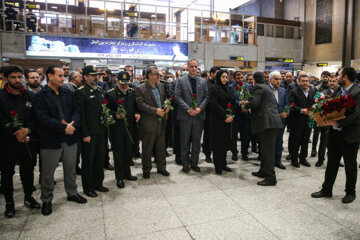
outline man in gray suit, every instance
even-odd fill
[[[188,66],[189,74],[186,75],[178,79],[175,88],[175,99],[178,104],[178,109],[177,118],[180,123],[180,134],[181,156],[183,164],[183,172],[189,173],[190,169],[189,164],[195,172],[200,172],[198,165],[199,156],[201,144],[200,143],[203,126],[203,122],[205,119],[205,112],[204,110],[208,102],[208,90],[206,80],[196,75],[198,67],[198,61],[194,59],[188,60]],[[196,106],[192,106],[193,98],[196,100]],[[189,157],[190,153],[190,143],[192,147],[191,152],[191,157]]]
[[[71,71],[69,75],[69,82],[64,84],[64,88],[65,87],[71,91],[71,92],[75,92],[76,89],[82,85],[82,78],[80,73],[76,71]]]
[[[245,105],[245,109],[251,109],[251,130],[254,135],[258,135],[259,139],[261,152],[260,156],[261,164],[259,172],[253,172],[251,175],[266,179],[257,183],[258,185],[265,186],[275,186],[277,182],[274,169],[275,165],[275,154],[277,133],[283,126],[278,111],[277,102],[273,93],[266,83],[265,78],[262,72],[256,72],[253,76],[255,84],[250,102],[242,101],[241,104]]]
[[[169,109],[163,109],[162,107],[166,98],[164,86],[163,84],[158,84],[159,80],[159,71],[156,66],[152,66],[147,69],[146,75],[147,81],[135,88],[136,105],[142,117],[138,124],[138,126],[140,133],[140,138],[142,141],[142,161],[143,177],[146,179],[150,178],[150,172],[152,167],[151,158],[154,149],[154,155],[158,173],[164,176],[169,176],[169,174],[166,170],[165,136],[165,126],[166,122],[164,117],[168,113]]]

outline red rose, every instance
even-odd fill
[[[192,94],[192,98],[196,98],[196,94]]]
[[[121,99],[120,99],[116,102],[120,105],[123,104],[123,100]]]
[[[172,101],[175,99],[172,97],[170,97],[169,100]]]
[[[240,82],[239,85],[242,86],[243,86],[243,82]]]
[[[13,117],[17,116],[18,113],[14,110],[13,109],[10,113],[11,116]]]
[[[107,105],[108,103],[109,102],[105,99],[103,99],[102,104],[103,104]]]
[[[290,105],[294,107],[295,105],[295,103],[290,103],[292,104]]]
[[[229,103],[227,104],[227,108],[231,108],[232,105]]]
[[[240,87],[238,86],[236,86],[236,90],[240,90]]]
[[[311,109],[311,107],[308,107],[307,110],[310,111]]]

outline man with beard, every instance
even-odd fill
[[[69,64],[65,63],[63,63],[62,66],[62,68],[64,72],[64,76],[65,80],[64,83],[68,83],[69,82],[69,78],[70,70]]]
[[[342,200],[343,203],[350,203],[354,201],[356,197],[357,165],[357,157],[360,139],[360,88],[355,83],[356,71],[351,67],[345,67],[340,70],[339,79],[339,85],[342,87],[341,96],[352,96],[355,106],[346,110],[345,114],[346,118],[338,121],[331,120],[327,120],[327,124],[332,127],[329,134],[328,149],[328,163],[326,169],[324,182],[320,191],[316,192],[311,195],[314,198],[332,197],[332,191],[338,171],[341,158],[344,158],[346,178],[346,187],[345,189],[346,195]]]
[[[33,140],[36,138],[36,120],[32,104],[33,94],[22,86],[23,71],[19,66],[14,65],[3,68],[5,87],[0,90],[0,136],[1,142],[0,147],[1,159],[0,164],[2,189],[6,203],[5,217],[12,218],[15,214],[15,208],[13,196],[13,178],[16,162],[19,162],[20,168],[20,176],[24,191],[24,205],[29,208],[34,209],[39,209],[40,205],[32,196],[32,190],[34,177],[33,173],[36,156],[37,147]],[[19,127],[11,126],[6,126],[6,124],[11,124],[16,116],[23,126]]]
[[[102,78],[103,82],[107,84],[107,87],[109,90],[115,87],[116,86],[116,82],[112,79],[112,71],[109,69],[105,69],[101,72],[103,73]]]
[[[40,77],[37,71],[33,69],[26,69],[24,73],[26,81],[26,86],[27,90],[28,90],[34,93],[34,94],[41,90],[42,86],[40,84]]]

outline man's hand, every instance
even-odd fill
[[[249,102],[244,100],[240,102],[240,105],[245,105]]]
[[[309,115],[309,112],[307,108],[305,108],[301,110],[301,113],[305,115]]]
[[[198,107],[198,108],[195,109],[195,112],[197,116],[202,110],[202,109]]]
[[[83,140],[85,143],[90,143],[91,139],[91,138],[89,135],[88,137],[84,137]]]
[[[227,123],[229,123],[233,121],[235,119],[231,116],[230,116],[226,118],[225,121]]]
[[[136,122],[139,122],[141,118],[141,115],[139,114],[135,114],[135,118]]]
[[[170,109],[166,107],[165,110],[165,114],[168,114],[169,110]]]
[[[163,117],[165,114],[164,110],[160,108],[157,108],[156,113],[158,116]]]
[[[248,109],[244,108],[243,108],[240,110],[244,113],[248,113],[250,111]]]
[[[196,116],[196,111],[194,109],[190,109],[188,112],[190,116]]]
[[[74,121],[70,122],[72,123],[67,124],[65,131],[66,134],[68,135],[72,135],[75,131],[76,130],[73,126]]]
[[[124,113],[120,113],[122,114],[116,114],[116,118],[119,119],[124,119],[125,117]]]
[[[18,130],[13,134],[17,139],[17,141],[22,143],[26,142],[26,137],[28,134],[28,129],[26,128],[22,128]]]
[[[281,118],[284,118],[282,119],[287,118],[287,113],[285,112],[281,114]]]

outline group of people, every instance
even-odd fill
[[[357,155],[360,139],[360,91],[355,69],[343,67],[336,75],[323,71],[320,84],[311,83],[306,72],[300,71],[294,80],[291,72],[258,72],[245,74],[240,71],[230,72],[214,66],[208,71],[200,72],[197,59],[190,59],[175,75],[154,65],[148,66],[143,76],[137,75],[134,79],[134,68],[129,65],[114,76],[109,69],[100,70],[90,65],[76,71],[70,71],[69,65],[51,66],[43,74],[43,69],[23,69],[15,65],[6,66],[1,69],[4,81],[4,88],[0,89],[1,189],[6,201],[5,217],[15,216],[15,206],[13,196],[13,179],[15,164],[19,163],[21,181],[23,186],[25,207],[40,209],[44,216],[51,214],[54,188],[54,172],[62,160],[67,200],[82,204],[88,201],[77,192],[76,173],[81,174],[83,193],[90,198],[98,196],[97,192],[109,192],[103,184],[104,168],[114,170],[118,188],[125,188],[125,180],[136,181],[137,177],[130,174],[134,157],[141,157],[143,178],[148,179],[151,175],[153,156],[158,173],[166,177],[170,175],[166,168],[167,148],[172,147],[176,163],[182,166],[183,173],[200,172],[199,157],[202,148],[208,163],[213,162],[216,174],[233,171],[227,165],[227,152],[232,151],[232,160],[238,161],[238,137],[240,132],[241,156],[244,161],[248,161],[249,149],[259,154],[260,170],[251,174],[262,179],[257,185],[272,186],[277,184],[275,168],[286,169],[281,161],[283,148],[283,138],[285,126],[289,131],[289,159],[294,167],[311,166],[307,159],[308,145],[311,129],[308,124],[310,107],[314,104],[315,91],[320,91],[329,97],[351,94],[358,105],[346,112],[346,118],[338,121],[327,121],[328,126],[314,129],[321,134],[317,166],[324,164],[326,147],[328,146],[328,162],[322,191],[313,193],[312,197],[330,197],[340,163],[340,158],[344,159],[347,182],[344,203],[352,202],[355,198],[355,188],[357,176]],[[42,208],[33,197],[34,168],[38,158],[39,162]],[[109,140],[113,154],[114,168],[109,162]],[[141,140],[141,155],[139,144]]]

